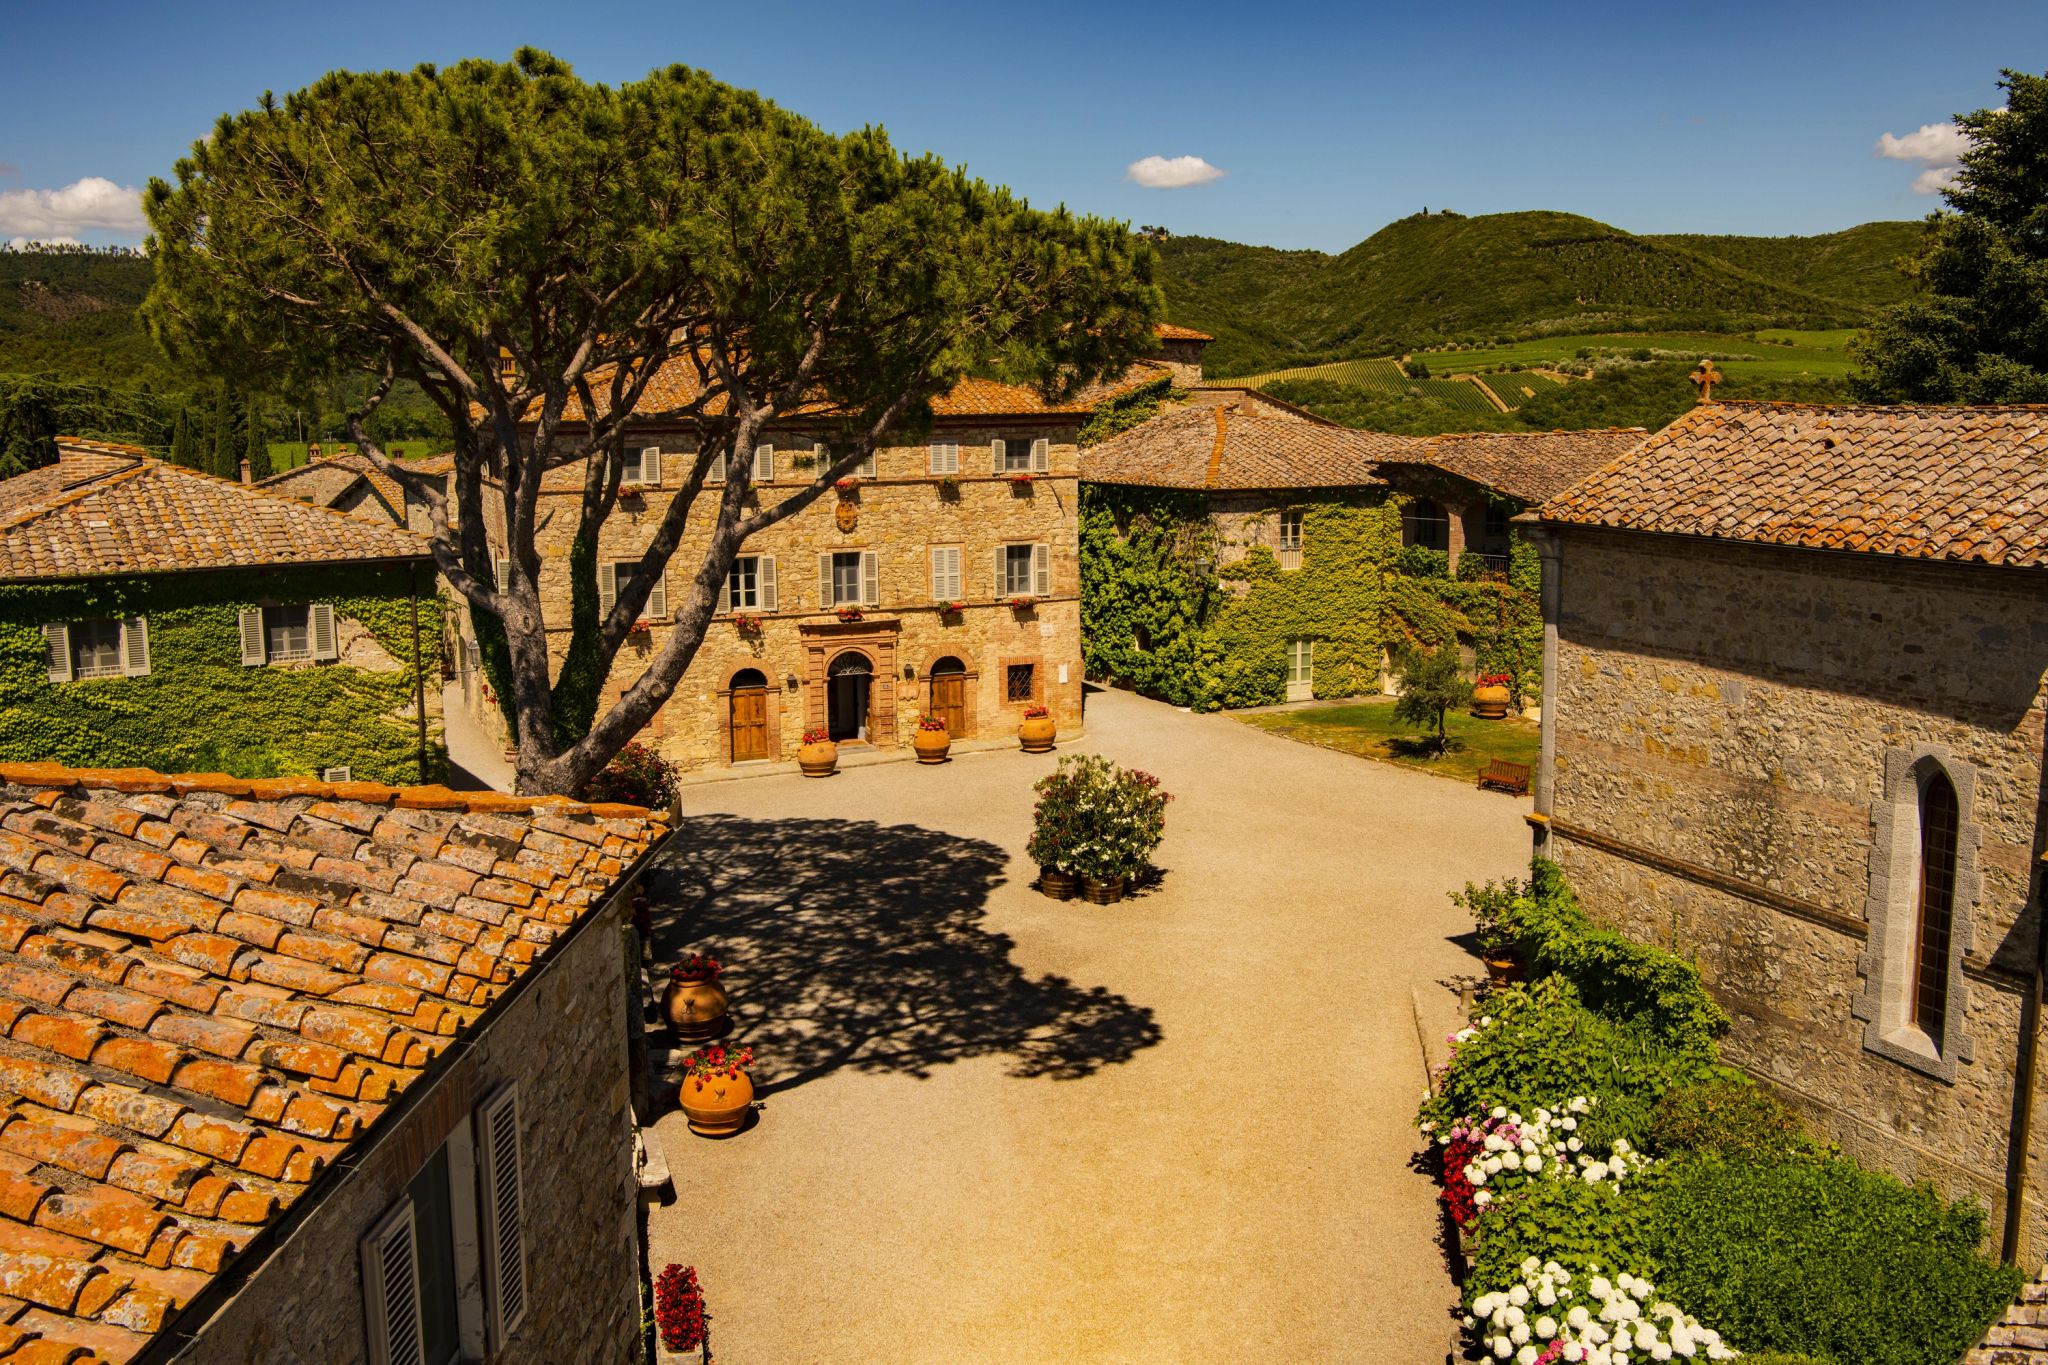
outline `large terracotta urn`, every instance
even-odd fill
[[[946,730],[919,728],[914,735],[913,744],[918,762],[922,764],[937,764],[946,762],[950,747],[950,735]]]
[[[754,1098],[754,1086],[745,1071],[704,1076],[685,1076],[680,1086],[679,1100],[690,1130],[699,1135],[716,1138],[728,1137],[740,1131],[745,1122]]]
[[[662,997],[663,1012],[677,1036],[686,1041],[704,1041],[718,1036],[729,1009],[729,995],[715,978],[698,980],[671,980]]]
[[[1474,688],[1471,714],[1478,718],[1493,720],[1506,718],[1512,697],[1509,690],[1505,685],[1482,685]]]
[[[797,759],[803,776],[817,778],[830,776],[835,772],[838,752],[836,743],[828,739],[823,739],[802,743],[797,750]]]
[[[1035,753],[1052,751],[1057,732],[1057,723],[1049,713],[1036,716],[1027,715],[1020,724],[1018,733],[1022,751]]]

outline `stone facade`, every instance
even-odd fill
[[[1078,734],[1082,720],[1078,542],[1078,414],[940,418],[926,443],[884,447],[850,495],[828,491],[799,513],[751,537],[739,553],[774,560],[775,597],[767,606],[766,566],[757,566],[762,605],[744,609],[760,626],[743,632],[726,609],[714,618],[688,671],[641,738],[671,759],[693,768],[792,758],[806,728],[828,729],[877,748],[909,746],[919,714],[957,696],[955,739],[1012,734],[1029,704],[1049,706],[1064,738]],[[684,434],[647,423],[628,442],[629,449],[659,446],[662,481],[623,501],[603,528],[600,564],[641,554],[687,475],[694,446]],[[570,592],[566,565],[580,498],[580,480],[566,479],[543,493],[535,545],[542,559],[541,600],[558,660],[567,646]],[[859,621],[844,621],[822,597],[821,555],[872,554],[873,582],[863,584]],[[815,476],[812,436],[781,432],[772,457],[772,480],[756,481],[760,503],[769,506]],[[621,648],[606,690],[613,699],[636,681],[670,629],[651,608],[649,626]],[[999,580],[998,558],[1008,546],[1043,546],[1044,579],[1033,573],[1029,606],[1010,606],[1014,585]],[[684,537],[667,574],[667,591],[681,594],[708,541],[708,514]],[[1013,452],[1019,443],[1044,442],[1043,470],[1024,483],[996,466],[994,441]],[[504,727],[474,671],[474,651],[465,639],[461,656],[464,692],[475,712],[501,735]],[[933,550],[957,552],[958,583],[935,571]],[[849,668],[865,672],[866,684],[833,684],[833,676]],[[934,445],[956,449],[954,459],[934,458]],[[957,613],[941,609],[947,599],[964,604]],[[492,545],[505,544],[494,523]]]
[[[498,1015],[466,1038],[462,1049],[393,1127],[379,1130],[334,1186],[317,1192],[318,1204],[247,1277],[176,1359],[213,1365],[348,1365],[368,1359],[359,1242],[402,1194],[407,1183],[485,1097],[506,1080],[519,1085],[528,1311],[492,1365],[638,1360],[640,1323],[637,1206],[626,1050],[627,987],[621,942],[623,909],[616,905],[586,921]]]
[[[2042,851],[2044,695],[2048,642],[2038,571],[1943,564],[1547,524],[1539,531],[1546,556],[1545,756],[1537,782],[1538,852],[1556,858],[1591,913],[1627,934],[1697,955],[1709,986],[1735,1019],[1725,1055],[1802,1107],[1819,1131],[1864,1161],[1985,1205],[1996,1229],[2005,1214],[2024,1005],[2035,962],[2034,867]],[[1917,823],[1916,771],[1948,775],[1961,802],[1947,1027],[1938,1045],[1892,1018],[1913,949],[1918,825],[1900,836],[1901,801]],[[2022,1205],[2020,1256],[2048,1253],[2048,1177],[2035,1142]]]

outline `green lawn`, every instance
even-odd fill
[[[1448,751],[1439,758],[1425,752],[1422,735],[1394,719],[1394,698],[1378,698],[1350,704],[1237,715],[1241,722],[1295,740],[1418,769],[1471,784],[1488,761],[1495,757],[1534,766],[1539,752],[1539,726],[1517,717],[1498,721],[1481,720],[1459,710],[1447,716]]]
[[[1469,381],[1438,378],[1417,379],[1405,377],[1393,359],[1380,358],[1334,362],[1322,365],[1288,368],[1221,382],[1260,388],[1276,381],[1306,379],[1343,383],[1382,398],[1396,398],[1419,392],[1458,411],[1494,412],[1493,405]],[[1512,397],[1501,395],[1512,406],[1518,406],[1519,392]]]
[[[1622,334],[1583,334],[1549,337],[1478,349],[1421,352],[1417,356],[1435,374],[1481,371],[1504,365],[1538,365],[1576,358],[1578,350],[1626,354],[1642,349],[1698,355],[1704,353],[1742,357],[1715,362],[1728,376],[1837,377],[1848,375],[1854,364],[1846,348],[1856,329],[1838,329],[1829,331],[1764,330],[1753,335],[1705,333]]]

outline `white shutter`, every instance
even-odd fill
[[[1033,546],[1033,593],[1040,597],[1048,597],[1050,592],[1049,546],[1042,544]]]
[[[352,768],[347,766],[323,768],[321,780],[328,783],[347,783],[353,781],[352,774]]]
[[[658,485],[662,482],[661,463],[661,453],[658,447],[642,448],[641,457],[640,482],[651,485]]]
[[[1049,439],[1039,438],[1032,441],[1031,452],[1031,468],[1034,473],[1040,474],[1049,473]]]
[[[413,1211],[410,1199],[401,1199],[360,1243],[364,1303],[370,1365],[424,1365],[423,1343]]]
[[[666,596],[665,568],[657,574],[656,581],[650,590],[644,612],[648,618],[659,621],[668,619]]]
[[[936,600],[946,602],[961,600],[963,596],[961,568],[961,548],[955,547],[937,547],[932,551],[933,565],[933,595]]]
[[[874,551],[862,551],[861,556],[862,600],[866,606],[878,606],[880,602],[879,581],[879,554]]]
[[[322,661],[331,661],[338,658],[338,646],[332,605],[327,603],[312,603],[309,607],[309,632],[312,658]]]
[[[239,630],[241,661],[244,666],[261,666],[267,662],[266,641],[262,610],[254,607],[241,609],[239,613]]]
[[[617,563],[610,561],[603,561],[597,567],[600,614],[607,614],[611,611],[616,601],[617,591]]]
[[[523,1192],[517,1085],[508,1083],[478,1107],[476,1128],[480,1139],[478,1165],[481,1187],[488,1342],[492,1354],[500,1350],[522,1320],[527,1306],[523,1236]]]
[[[512,561],[508,558],[495,558],[493,566],[497,589],[501,592],[509,591],[512,577]]]
[[[819,599],[819,610],[831,610],[835,605],[832,560],[830,552],[819,555],[820,594]]]
[[[737,562],[733,569],[729,569],[721,585],[717,608],[717,613],[726,613],[733,610],[732,593],[734,577],[737,567]]]
[[[137,616],[126,618],[122,623],[121,637],[123,668],[127,676],[147,676],[150,672],[150,655],[146,619]]]
[[[872,450],[858,467],[858,476],[867,479],[875,479],[878,475],[878,457]]]
[[[1006,449],[1006,442],[1000,438],[991,442],[992,456],[992,472],[999,474],[1003,473],[1005,469]]]
[[[757,594],[760,610],[764,612],[774,612],[778,610],[778,598],[776,572],[776,562],[773,556],[760,556],[757,560]]]
[[[72,662],[69,641],[69,626],[65,623],[50,623],[43,627],[46,644],[46,660],[49,680],[53,682],[67,682],[73,679]]]
[[[957,475],[959,471],[958,444],[951,442],[932,442],[929,448],[930,472],[936,475]]]
[[[774,449],[772,444],[762,443],[755,447],[753,461],[753,479],[757,482],[772,482],[774,478]]]
[[[930,550],[931,573],[930,590],[933,601],[948,601],[944,565],[945,548],[934,548]]]
[[[714,455],[707,468],[706,477],[706,483],[722,483],[726,481],[726,464],[723,452]]]

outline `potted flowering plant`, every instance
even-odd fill
[[[722,967],[717,958],[694,953],[673,964],[661,1001],[663,1012],[678,1037],[686,1041],[703,1041],[717,1036],[727,1017],[730,997],[719,983]]]
[[[861,608],[855,605],[843,605],[836,608],[836,615],[839,621],[846,623],[861,622],[864,618],[864,614]]]
[[[834,482],[833,487],[842,498],[850,497],[859,487],[858,479],[851,477],[842,477]]]
[[[1061,758],[1058,772],[1040,784],[1042,793],[1049,781],[1071,801],[1071,815],[1059,866],[1081,876],[1085,898],[1101,905],[1121,900],[1128,878],[1142,870],[1163,837],[1165,807],[1172,797],[1160,789],[1158,778],[1139,770],[1122,768],[1101,756],[1084,755]]]
[[[1053,748],[1057,727],[1048,708],[1041,705],[1033,705],[1025,708],[1018,732],[1021,749],[1026,752],[1047,752]]]
[[[755,635],[759,634],[762,628],[762,618],[758,615],[747,613],[735,613],[732,618],[733,623],[738,631],[743,634]]]
[[[919,715],[913,743],[918,762],[922,764],[937,764],[947,761],[950,745],[950,736],[943,718],[929,714]]]
[[[938,480],[938,489],[942,497],[948,499],[958,499],[960,488],[960,481],[955,475],[945,475]]]
[[[801,772],[807,777],[821,778],[832,775],[836,770],[837,748],[826,729],[808,729],[803,732],[797,756]]]
[[[1029,595],[1013,595],[1006,599],[1006,604],[1014,610],[1021,613],[1030,611],[1036,604],[1036,599]]]
[[[1034,484],[1035,480],[1033,474],[1026,472],[1012,474],[1008,479],[1014,490],[1022,492],[1029,492]]]
[[[954,618],[955,622],[964,612],[968,603],[964,601],[955,600],[941,603],[939,607],[940,612],[943,617]]]
[[[1503,672],[1491,672],[1477,676],[1472,696],[1472,714],[1478,718],[1494,720],[1506,718],[1511,700],[1511,676]]]
[[[636,637],[647,637],[651,630],[651,621],[646,618],[638,618],[630,625],[628,631],[629,636]]]
[[[677,766],[642,742],[632,741],[622,748],[609,764],[586,783],[581,793],[583,799],[598,802],[614,802],[660,809],[673,808],[681,791]]]
[[[709,1362],[708,1331],[709,1317],[695,1268],[672,1263],[667,1265],[655,1282],[655,1320],[663,1348],[670,1352],[702,1351],[702,1361]]]
[[[755,1091],[748,1072],[753,1060],[750,1048],[729,1049],[716,1044],[692,1052],[683,1059],[683,1075],[679,1090],[680,1105],[693,1132],[705,1137],[726,1137],[740,1131],[751,1108]]]
[[[1080,879],[1070,866],[1071,855],[1082,839],[1078,815],[1079,783],[1074,772],[1063,766],[1034,785],[1040,797],[1034,809],[1033,830],[1025,852],[1041,868],[1037,886],[1042,893],[1056,900],[1071,900],[1079,892]]]

